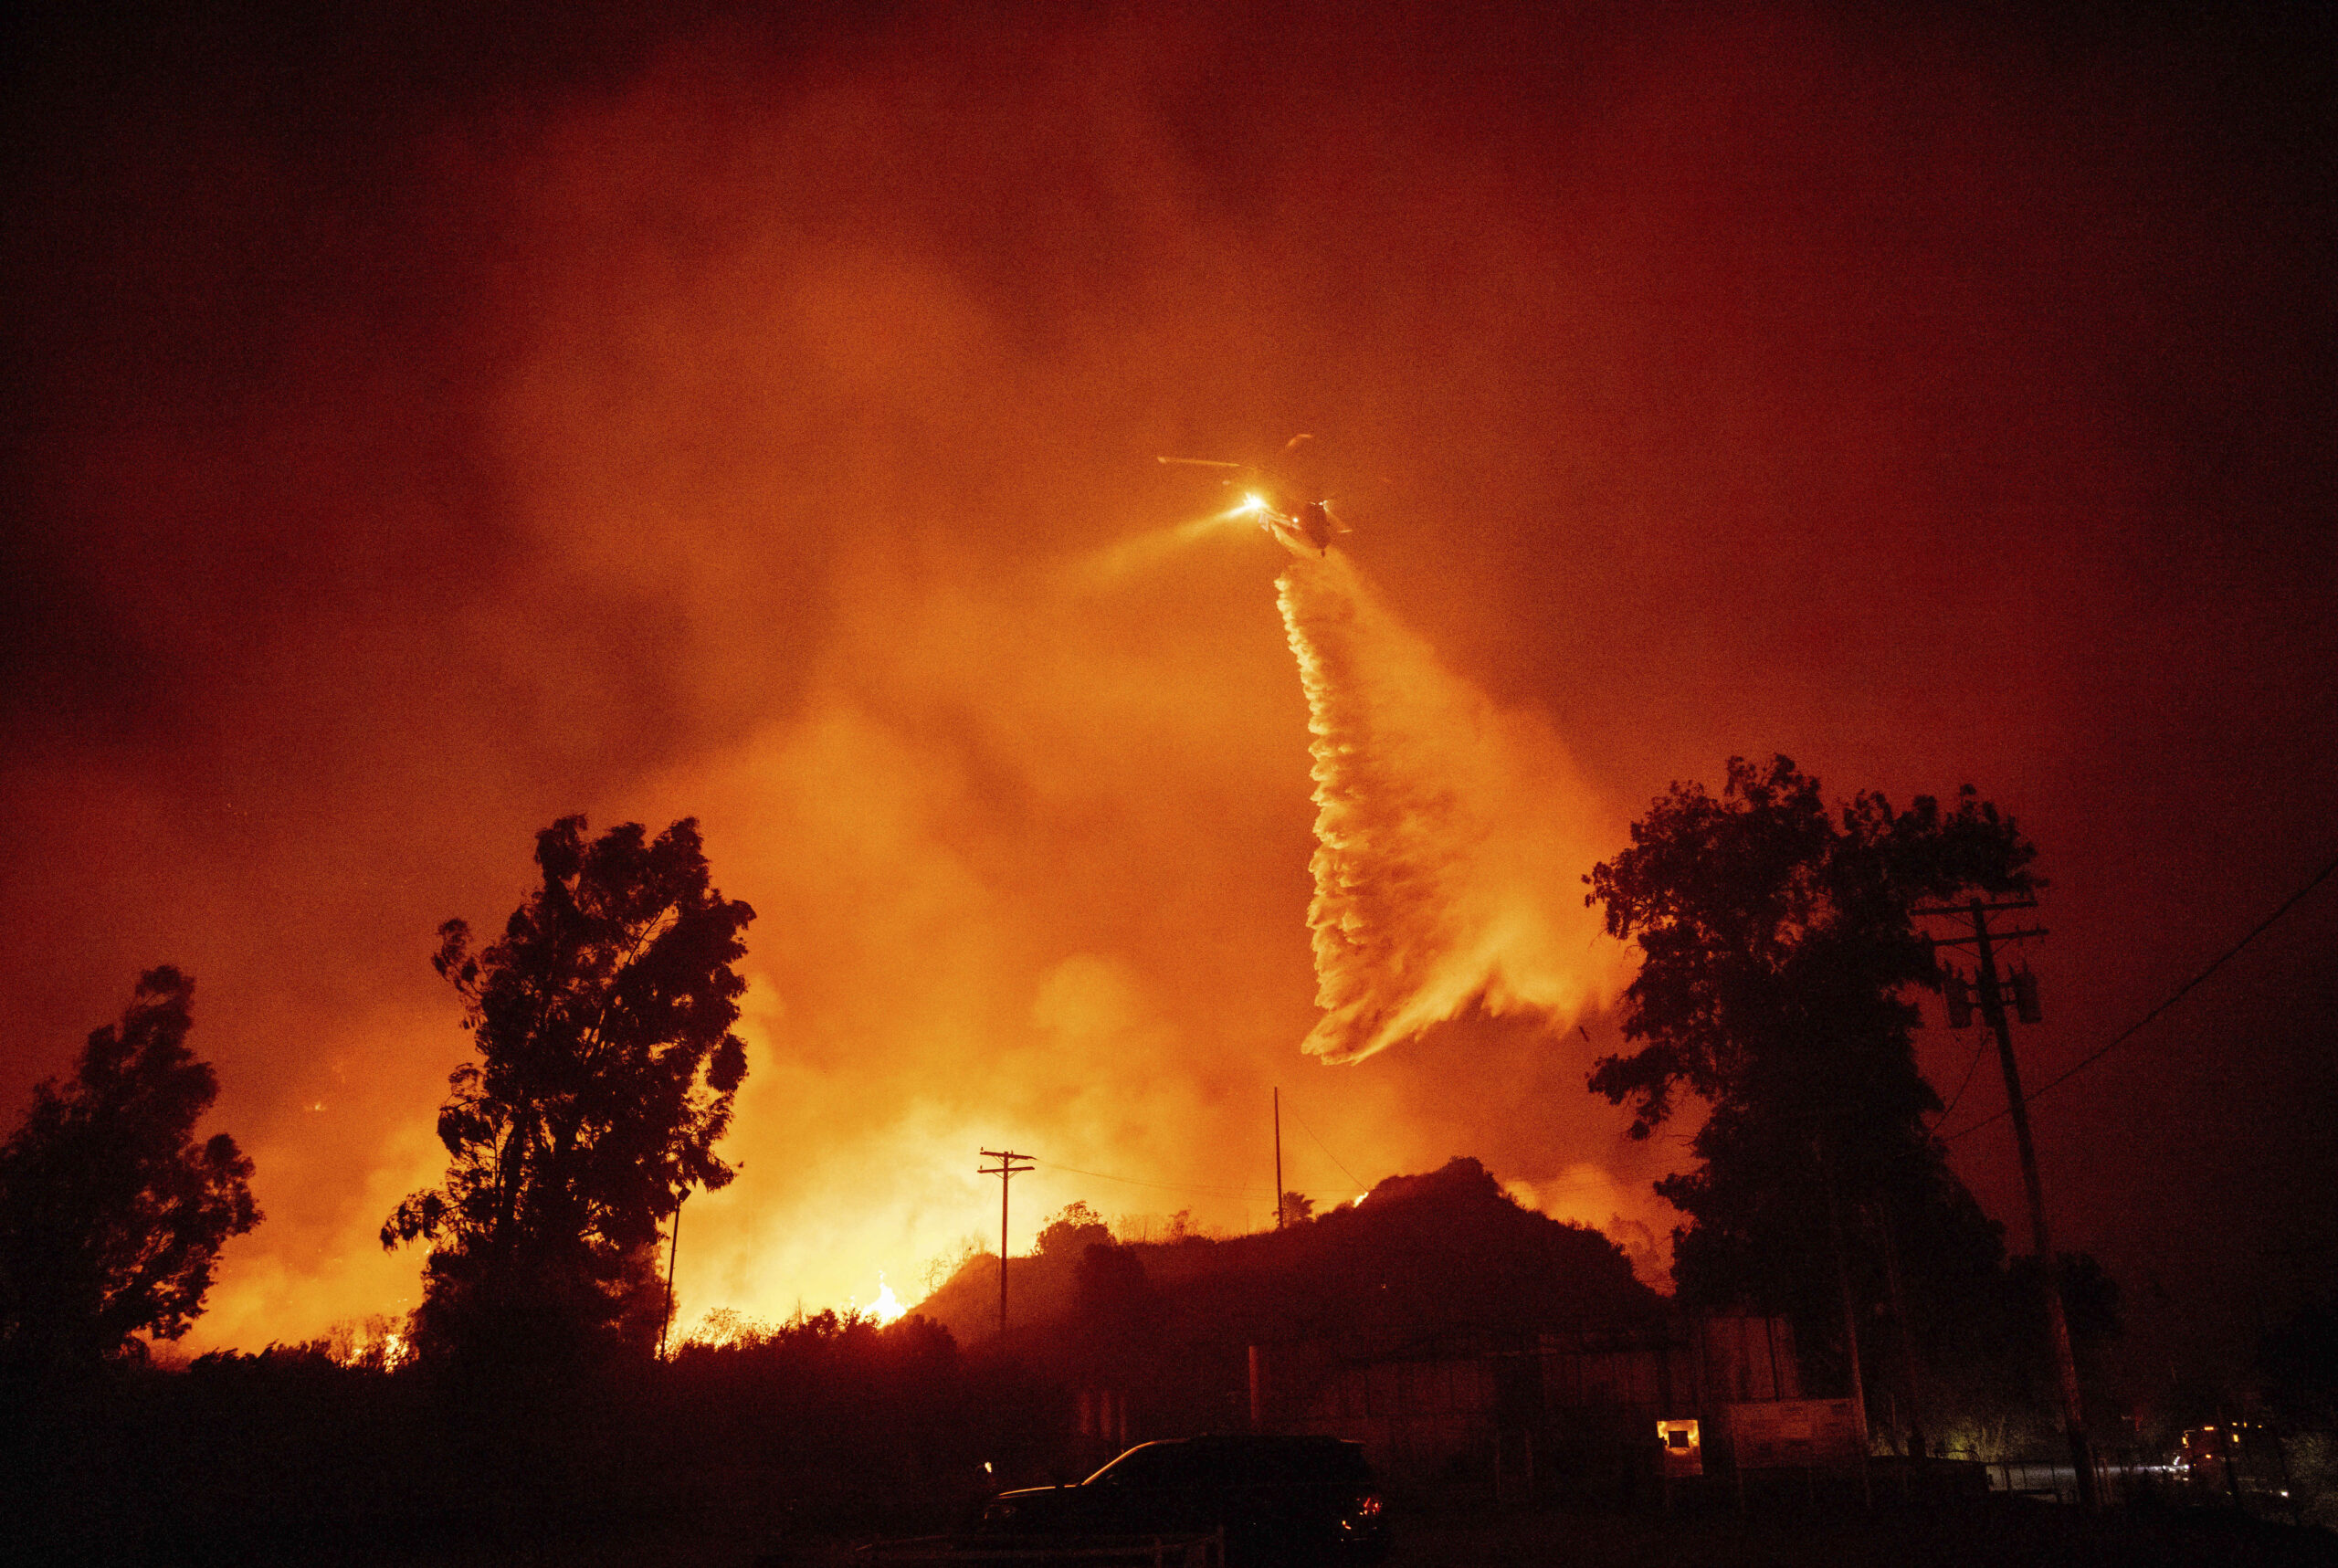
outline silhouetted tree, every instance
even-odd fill
[[[1676,1238],[1675,1279],[1689,1299],[1802,1307],[1818,1326],[1832,1279],[1825,1237],[1830,1191],[1848,1228],[1859,1205],[1871,1204],[1907,1242],[1911,1269],[1988,1279],[2001,1254],[2000,1236],[1950,1171],[1923,1119],[1942,1105],[1915,1066],[1911,1032],[1920,1016],[1906,992],[1940,984],[1931,947],[1909,914],[1917,903],[1972,893],[2019,894],[2041,884],[2028,868],[2036,852],[2011,820],[1965,789],[1951,811],[1921,795],[1903,813],[1872,792],[1829,812],[1814,780],[1781,755],[1764,769],[1732,757],[1722,797],[1678,783],[1631,829],[1631,846],[1586,877],[1611,935],[1637,940],[1644,960],[1626,994],[1625,1034],[1641,1048],[1597,1062],[1589,1087],[1634,1110],[1632,1135],[1643,1139],[1672,1115],[1683,1092],[1705,1101],[1708,1118],[1690,1143],[1701,1165],[1657,1184],[1692,1221]]]
[[[927,1294],[931,1296],[975,1258],[984,1255],[980,1238],[971,1235],[961,1238],[956,1247],[928,1260],[922,1266],[921,1276]]]
[[[40,1083],[29,1114],[0,1151],[0,1358],[19,1367],[88,1366],[137,1346],[136,1334],[175,1341],[202,1311],[217,1253],[226,1238],[250,1231],[261,1219],[248,1187],[253,1166],[225,1132],[197,1143],[192,1131],[218,1093],[216,1074],[187,1049],[193,981],[166,965],[146,972],[121,1021],[90,1033],[72,1079]]]
[[[452,1159],[445,1187],[410,1194],[382,1228],[384,1248],[424,1238],[433,1243],[414,1340],[426,1358],[469,1352],[486,1364],[563,1363],[625,1346],[644,1353],[655,1342],[660,1310],[654,1253],[663,1223],[690,1187],[727,1185],[732,1170],[714,1154],[746,1068],[743,1045],[731,1031],[745,984],[733,971],[753,910],[713,890],[695,821],[679,821],[649,843],[640,825],[621,825],[588,844],[584,817],[567,816],[537,836],[542,886],[513,913],[501,940],[474,953],[464,921],[447,921],[434,966],[461,993],[480,1059],[455,1070],[437,1131]]]
[[[1111,1245],[1112,1239],[1109,1225],[1082,1201],[1073,1201],[1051,1217],[1037,1235],[1034,1250],[1037,1256],[1079,1258],[1091,1245]]]
[[[1287,1226],[1303,1223],[1313,1215],[1315,1205],[1311,1198],[1298,1192],[1285,1192],[1281,1196],[1281,1222]]]

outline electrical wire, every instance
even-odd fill
[[[2333,858],[2250,931],[2155,1006],[2100,1047],[2050,1080],[2021,1096],[2024,1104],[2030,1103],[2090,1067],[2139,1033],[2250,944],[2324,881],[2338,871],[2338,858]],[[1977,1131],[2011,1113],[2009,1107],[1953,1133],[1943,1135],[1943,1142],[1953,1142]]]
[[[1049,1161],[1037,1161],[1041,1168],[1127,1184],[1188,1194],[1251,1198],[1258,1194],[1243,1190],[1168,1184],[1081,1169]],[[1553,1195],[1601,1189],[1622,1190],[1636,1188],[1639,1184],[1604,1177],[1560,1185],[1533,1185],[1537,1195]],[[1364,1185],[1332,1155],[1327,1146],[1322,1151],[1359,1187]],[[1312,1128],[1307,1128],[1312,1138]]]
[[[1977,1042],[1974,1056],[1959,1088],[1933,1123],[1934,1130],[1948,1121],[1972,1082],[1989,1042],[1985,1033]]]
[[[1319,1148],[1349,1179],[1352,1184],[1360,1189],[1368,1189],[1367,1184],[1358,1178],[1342,1163],[1293,1105],[1293,1116],[1317,1144]]]
[[[1258,1194],[1252,1191],[1166,1184],[1085,1170],[1049,1161],[1038,1161],[1038,1164],[1044,1168],[1129,1184],[1184,1194],[1254,1199]]]

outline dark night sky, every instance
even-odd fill
[[[753,902],[751,1085],[685,1300],[769,1311],[871,1291],[989,1222],[973,1150],[994,1138],[1155,1188],[1035,1177],[1030,1201],[1260,1222],[1266,1086],[1308,1117],[1292,1183],[1323,1197],[1468,1152],[1570,1218],[1665,1225],[1643,1192],[1678,1146],[1633,1149],[1580,1076],[1615,1029],[1459,1024],[1345,1068],[1310,1062],[1308,735],[1261,539],[1212,540],[1106,582],[1079,563],[1216,504],[1154,454],[1254,455],[1312,431],[1354,518],[1357,567],[1460,689],[1553,730],[1580,774],[1549,816],[1599,846],[1670,781],[1783,750],[1840,793],[1980,790],[2017,813],[2051,879],[2035,964],[2049,1017],[2019,1042],[2041,1082],[2143,1014],[2334,855],[2331,21],[2321,6],[2129,23],[2112,10],[1700,8],[1627,21],[1601,10],[1207,6],[839,10],[385,8],[332,21],[250,8],[15,26],[9,115],[0,882],[9,1104],[165,960],[198,975],[198,1040],[224,1078],[216,1120],[257,1155],[267,1225],[230,1250],[204,1332],[248,1345],[410,1299],[416,1262],[370,1240],[395,1197],[435,1174],[432,1111],[464,1041],[426,959],[439,920],[495,923],[523,891],[529,834],[556,815],[702,820],[723,890]],[[2139,1363],[2233,1344],[2333,1274],[2338,885],[2326,885],[2167,1016],[2037,1105],[2045,1179],[2065,1246],[2096,1250],[2126,1289]],[[2022,1234],[2004,1122],[1953,1145],[1984,1205]],[[1952,1094],[1979,1041],[1933,1027],[1922,1059]],[[1984,1071],[1951,1126],[2003,1107]]]

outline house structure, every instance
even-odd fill
[[[1316,1342],[1258,1347],[1253,1358],[1252,1417],[1260,1428],[1332,1434],[1362,1443],[1376,1471],[1393,1482],[1431,1481],[1462,1473],[1489,1475],[1498,1487],[1533,1487],[1564,1476],[1613,1480],[1642,1468],[1654,1475],[1665,1424],[1692,1423],[1697,1447],[1728,1463],[1732,1412],[1747,1406],[1806,1406],[1791,1325],[1785,1319],[1732,1314],[1674,1313],[1650,1321],[1617,1327],[1544,1330],[1528,1336],[1438,1335],[1408,1342],[1341,1346]]]

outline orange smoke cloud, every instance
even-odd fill
[[[231,1246],[193,1349],[296,1338],[413,1302],[418,1258],[374,1244],[386,1207],[443,1167],[431,1121],[466,1038],[427,954],[448,915],[492,928],[527,890],[529,836],[554,817],[702,823],[719,886],[757,908],[732,1186],[690,1201],[678,1260],[683,1318],[913,1296],[922,1260],[996,1238],[998,1194],[974,1151],[1010,1145],[1048,1162],[1014,1186],[1015,1247],[1063,1203],[1255,1226],[1272,1214],[1269,1089],[1281,1089],[1287,1185],[1325,1200],[1472,1153],[1535,1204],[1627,1237],[1648,1268],[1672,1221],[1647,1186],[1679,1153],[1585,1090],[1621,955],[1595,943],[1579,879],[1666,784],[1779,747],[1841,785],[1938,789],[1967,776],[2024,815],[2072,902],[2258,905],[2308,822],[2323,757],[2322,557],[2282,530],[2330,510],[2248,440],[2328,427],[2306,343],[2330,296],[2271,165],[2201,159],[2185,52],[2138,77],[2086,51],[1943,50],[1933,26],[1840,29],[1803,13],[1359,25],[1344,12],[1207,5],[991,23],[936,5],[835,32],[668,18],[571,73],[569,26],[517,51],[428,42],[440,91],[397,49],[258,59],[290,38],[164,50],[178,98],[110,69],[121,103],[19,96],[58,151],[13,226],[16,517],[0,619],[0,833],[6,836],[0,1093],[12,1110],[157,961],[198,975],[197,1046],[220,1070],[217,1123],[255,1153],[265,1226]],[[1284,557],[1169,452],[1252,458],[1301,429],[1359,476],[1357,552],[1292,567],[1279,624],[1267,588]],[[2157,1000],[2151,949],[2072,908],[2064,964],[2105,978],[2054,1016],[2101,1019]],[[2259,345],[2278,345],[2290,401],[2239,395]],[[2146,879],[2131,847],[2196,819],[2193,847]],[[2235,442],[2196,488],[2176,454],[2201,429]],[[1455,497],[1469,526],[1429,527],[1418,496]],[[2253,716],[2236,752],[2232,692],[2273,693]],[[2195,814],[2179,763],[2224,781]],[[2090,1162],[2101,1207],[2133,1167]]]
[[[1309,704],[1318,846],[1310,863],[1316,890],[1309,911],[1322,1017],[1304,1049],[1334,1063],[1361,1060],[1476,1006],[1493,1014],[1534,1013],[1562,1026],[1611,995],[1622,954],[1582,902],[1581,876],[1614,838],[1610,814],[1594,797],[1548,721],[1534,711],[1503,710],[1444,668],[1429,646],[1390,616],[1345,554],[1300,560],[1279,580],[1279,602]]]

